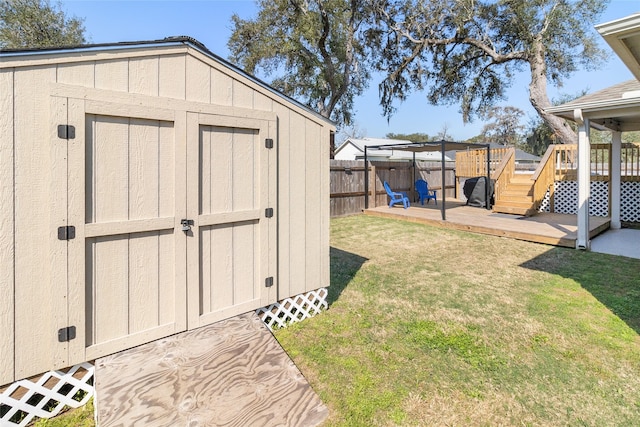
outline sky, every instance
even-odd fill
[[[180,35],[192,37],[204,44],[209,50],[224,58],[229,56],[227,42],[231,34],[231,16],[236,13],[242,20],[256,17],[257,9],[254,0],[142,0],[138,1],[120,0],[65,0],[60,3],[67,14],[84,19],[86,34],[91,43],[102,43],[151,40]],[[371,82],[369,89],[355,101],[355,124],[363,136],[382,138],[389,133],[425,133],[433,137],[446,128],[450,140],[464,140],[480,134],[483,124],[479,119],[467,124],[463,122],[458,106],[434,106],[429,104],[424,93],[415,92],[403,103],[396,103],[397,111],[389,120],[383,116],[378,95],[379,77]],[[601,37],[597,35],[602,47],[610,53],[609,60],[597,71],[578,71],[559,88],[550,87],[549,94],[552,99],[565,95],[576,95],[584,91],[592,92],[632,78],[632,74],[611,50]],[[523,73],[516,76],[507,94],[507,99],[498,105],[519,107],[526,115],[525,122],[536,115],[528,100],[528,75]],[[640,0],[612,0],[597,23],[607,22],[640,12]]]

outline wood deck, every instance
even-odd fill
[[[97,424],[102,427],[124,426],[316,426],[328,417],[328,410],[272,335],[255,314],[249,313],[173,336],[97,360],[95,374]]]
[[[423,206],[418,203],[412,203],[410,208],[404,209],[400,206],[389,207],[381,206],[365,210],[364,213],[368,215],[405,220],[440,227],[505,237],[558,246],[575,248],[577,236],[577,215],[572,215],[549,213],[540,213],[530,217],[497,213],[482,208],[466,206],[464,202],[457,200],[446,200],[446,221],[442,221],[440,205],[436,207],[433,203]],[[592,238],[608,229],[610,225],[610,217],[590,217],[590,234]]]

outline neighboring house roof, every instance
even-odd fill
[[[360,139],[354,138],[349,138],[342,144],[337,149],[335,153],[335,159],[342,160],[360,160],[364,159],[364,146],[372,146],[396,144],[411,144],[411,141],[394,139],[374,138],[365,137]],[[413,159],[413,153],[405,151],[395,150],[381,150],[368,153],[368,158],[372,160],[392,160],[405,161]],[[441,152],[420,152],[415,155],[416,160],[429,161],[442,161]],[[445,153],[444,161],[455,161],[455,156],[451,157],[450,153]]]
[[[179,46],[188,46],[195,49],[215,61],[239,74],[277,96],[283,98],[325,122],[335,126],[334,122],[311,109],[307,106],[272,87],[268,84],[212,52],[203,44],[194,38],[187,36],[171,36],[163,39],[155,40],[91,44],[46,48],[14,49],[0,49],[0,64],[5,63],[13,59],[19,59],[49,55],[74,55],[90,52],[133,50],[144,48]]]

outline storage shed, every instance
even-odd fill
[[[187,36],[147,42],[92,45],[52,50],[2,51],[0,59],[0,384],[83,362],[256,309],[286,298],[329,285],[329,139],[335,128],[331,122],[211,53],[203,45]]]

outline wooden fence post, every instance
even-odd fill
[[[371,207],[377,207],[377,190],[376,185],[377,179],[376,172],[376,168],[372,163],[371,165],[371,171],[369,176],[370,182],[369,186],[370,190],[372,193],[373,206]]]

